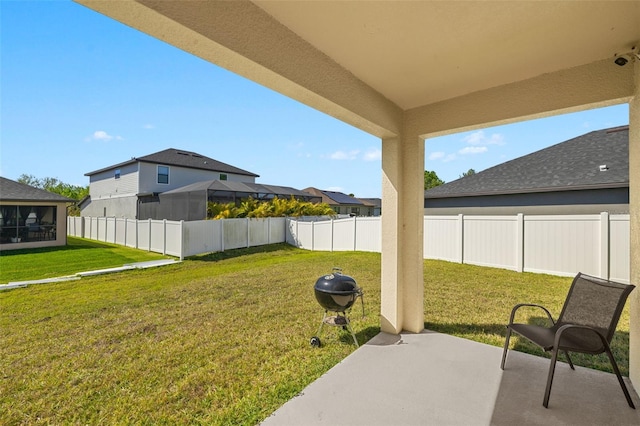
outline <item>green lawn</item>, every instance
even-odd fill
[[[33,280],[71,275],[80,272],[122,266],[130,263],[169,258],[160,254],[139,250],[132,249],[123,246],[78,238],[68,237],[68,245],[60,247],[50,247],[35,249],[25,249],[5,251],[0,251],[0,284],[17,281]]]
[[[359,304],[352,313],[353,327],[361,344],[379,332],[380,287],[380,255],[375,253],[339,253],[303,251],[286,245],[273,245],[188,259],[178,264],[144,270],[136,270],[0,292],[0,424],[42,423],[53,424],[178,424],[255,425],[354,350],[350,335],[338,328],[324,327],[322,349],[309,346],[309,338],[315,334],[323,312],[312,294],[315,280],[336,265],[355,278],[365,293],[366,316],[362,318]],[[435,261],[425,261],[425,324],[427,328],[499,346],[503,344],[505,325],[512,305],[522,301],[543,303],[557,316],[571,279]],[[628,311],[624,313],[613,347],[625,375],[628,370]],[[607,369],[608,365],[575,356],[576,364]],[[537,351],[512,339],[518,350]],[[2,266],[11,267],[11,256],[7,256]]]

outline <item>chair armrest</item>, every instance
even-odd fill
[[[555,325],[555,321],[549,311],[544,307],[538,304],[522,303],[523,304],[518,304],[514,306],[511,312],[510,318],[509,321],[509,325],[513,324],[513,322],[517,310],[522,307],[534,307],[542,309],[547,315],[548,319],[551,321],[552,325]]]

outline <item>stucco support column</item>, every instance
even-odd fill
[[[636,390],[640,390],[640,61],[636,60],[634,64],[634,95],[629,105],[629,122],[630,126],[629,133],[629,186],[630,228],[630,282],[637,287],[630,295],[630,339],[629,370],[630,378]]]
[[[382,331],[397,334],[403,330],[417,333],[424,329],[423,239],[424,183],[424,142],[419,136],[382,139],[382,243],[381,326]]]

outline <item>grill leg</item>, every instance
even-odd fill
[[[316,335],[317,336],[319,337],[325,323],[325,320],[327,316],[327,311],[325,311],[320,326]]]

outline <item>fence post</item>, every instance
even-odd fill
[[[315,249],[315,223],[312,219],[311,224],[311,251],[314,251]]]
[[[267,243],[268,245],[271,244],[271,237],[270,239],[271,233],[271,217],[268,217],[267,220],[267,230],[268,234]]]
[[[163,219],[163,245],[162,254],[165,255],[166,255],[167,236],[167,220],[165,219]]]
[[[357,218],[355,215],[353,218],[353,251],[356,251],[357,243]]]
[[[609,268],[610,264],[610,218],[608,212],[601,212],[600,215],[600,277],[604,279],[609,279],[610,272]]]
[[[331,252],[335,251],[334,250],[334,219],[333,217],[330,219],[331,223]]]
[[[457,238],[458,246],[458,263],[464,263],[464,215],[459,213],[458,218],[458,234]]]
[[[151,238],[152,230],[152,222],[150,217],[148,220],[148,251],[151,251],[151,246],[152,236]]]
[[[250,246],[250,220],[247,216],[246,220],[247,224],[247,243],[246,247],[249,248]]]
[[[523,272],[524,268],[524,215],[521,213],[517,213],[517,226],[516,245],[517,243],[516,252],[516,268],[517,272]]]
[[[220,219],[220,225],[219,230],[220,228],[221,247],[221,251],[223,252],[225,251],[224,240],[225,242],[224,235],[224,227],[225,219]]]
[[[184,245],[185,247],[184,238],[184,220],[180,220],[180,246],[179,250],[180,254],[180,261],[184,261]]]

